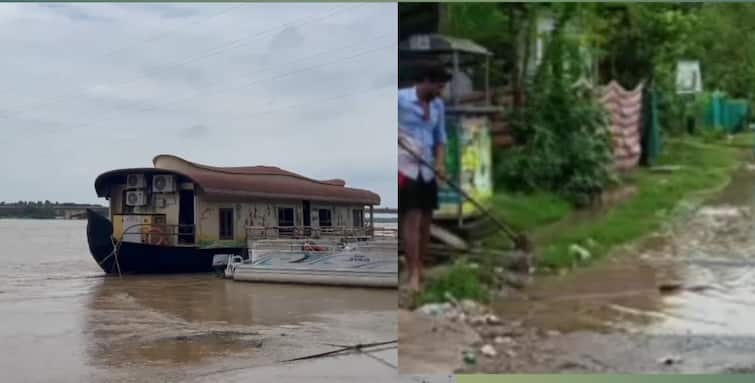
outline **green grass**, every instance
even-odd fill
[[[455,263],[450,267],[446,269],[439,275],[429,280],[424,287],[423,291],[419,294],[416,300],[417,305],[434,302],[442,302],[447,300],[446,295],[450,294],[456,299],[471,299],[480,302],[486,302],[488,299],[488,291],[481,281],[478,271],[472,268],[466,263],[461,261]]]
[[[566,268],[585,263],[567,250],[573,244],[580,244],[591,251],[590,262],[604,257],[618,246],[638,239],[656,230],[673,215],[674,210],[682,201],[709,196],[725,186],[742,158],[752,151],[755,135],[748,133],[732,137],[690,136],[666,139],[657,166],[676,165],[680,169],[670,172],[654,172],[645,168],[635,169],[623,182],[636,188],[635,194],[605,211],[591,215],[573,208],[570,203],[554,194],[541,192],[526,195],[498,193],[491,199],[489,207],[494,214],[525,233],[533,240],[541,268],[556,269]],[[429,280],[417,300],[418,304],[445,301],[447,292],[459,299],[472,299],[484,302],[489,296],[486,287],[491,281],[490,275],[496,260],[481,260],[479,268],[473,269],[465,262],[457,262]],[[486,246],[502,248],[511,246],[503,236],[496,235],[483,239]]]
[[[518,193],[514,194],[498,193],[490,200],[489,207],[491,213],[518,231],[529,232],[534,229],[561,220],[573,211],[572,204],[555,194],[546,192],[537,192],[532,194],[526,194]],[[504,236],[497,235],[482,239],[485,245],[494,248],[506,248],[512,245]]]
[[[483,259],[476,268],[463,261],[459,261],[448,267],[441,268],[437,274],[429,277],[424,289],[417,298],[415,304],[419,305],[432,302],[442,302],[447,300],[446,295],[449,294],[456,299],[470,299],[483,302],[489,299],[488,286],[495,283],[494,269],[496,265],[494,259]],[[552,193],[539,192],[531,194],[510,194],[498,193],[489,202],[489,210],[499,218],[510,224],[518,230],[528,231],[557,221],[568,215],[572,210],[571,204],[563,199]],[[484,238],[485,245],[490,247],[505,248],[512,246],[504,236],[495,236]]]
[[[492,198],[491,203],[494,215],[504,218],[508,222],[518,230],[522,230],[526,231],[539,226],[559,220],[571,212],[572,208],[571,204],[555,194],[542,192],[531,194],[497,194]]]
[[[696,196],[701,197],[711,194],[726,185],[742,154],[742,150],[730,145],[725,138],[705,143],[702,138],[690,137],[667,140],[658,165],[679,165],[682,169],[669,173],[654,173],[647,169],[638,169],[632,175],[632,183],[637,189],[637,193],[600,216],[563,226],[556,232],[538,239],[539,256],[542,266],[553,268],[569,267],[578,262],[567,250],[571,244],[584,244],[589,238],[598,244],[592,248],[592,260],[603,257],[618,245],[624,244],[656,230],[668,219],[671,212],[679,202]],[[547,231],[547,228],[538,228],[534,233]],[[751,134],[740,140],[752,140]]]

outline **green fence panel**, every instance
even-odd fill
[[[725,133],[730,134],[737,133],[745,129],[746,125],[750,118],[750,107],[749,100],[741,99],[732,99],[719,92],[714,92],[706,102],[704,112],[703,118],[705,126],[709,129],[719,130]]]
[[[656,161],[661,151],[661,139],[659,118],[658,105],[658,96],[655,90],[648,88],[643,96],[643,125],[641,141],[642,149],[641,164],[645,166],[652,166]]]

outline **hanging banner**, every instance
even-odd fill
[[[465,192],[479,201],[484,201],[492,197],[493,191],[492,162],[492,143],[490,133],[490,119],[483,117],[454,116],[447,118],[447,126],[448,140],[446,148],[446,172],[451,179],[457,181]],[[471,203],[462,201],[460,195],[452,188],[442,183],[439,188],[439,208],[434,214],[436,218],[447,218],[456,217],[458,210],[458,203],[462,202],[462,216],[468,216],[478,213],[476,208]]]

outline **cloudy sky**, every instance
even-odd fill
[[[96,175],[113,168],[150,166],[154,154],[175,154],[196,162],[220,166],[274,165],[318,179],[345,178],[347,185],[378,191],[385,206],[396,207],[396,111],[395,106],[397,19],[396,4],[322,4],[153,4],[0,4],[0,44],[3,48],[0,75],[0,201],[39,200],[104,203],[95,196],[93,185]]]

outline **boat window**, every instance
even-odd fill
[[[330,209],[319,209],[319,226],[322,227],[328,227],[332,226],[332,213]]]
[[[278,207],[278,226],[283,227],[294,227],[294,208],[290,207]]]
[[[364,219],[363,210],[361,209],[354,209],[353,211],[352,209],[353,219],[353,226],[356,227],[363,227],[364,225]]]
[[[233,239],[233,208],[219,208],[219,239],[224,240]]]

